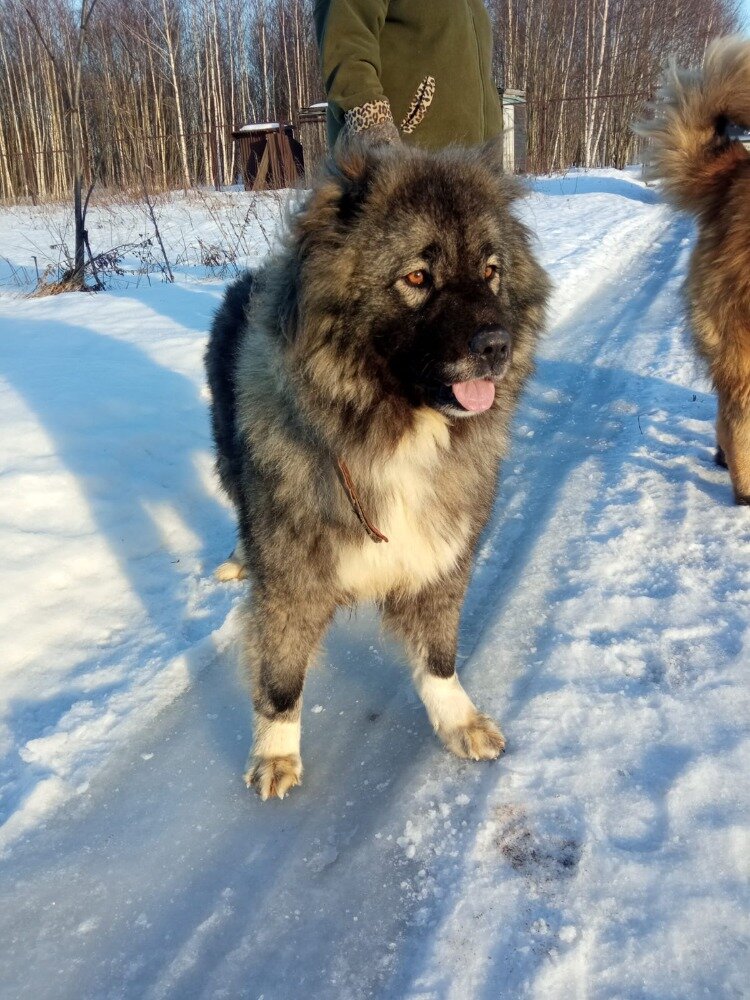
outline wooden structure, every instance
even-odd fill
[[[524,173],[527,168],[528,142],[527,135],[527,112],[525,92],[520,90],[507,89],[500,91],[503,111],[503,165],[506,173]]]
[[[295,138],[293,126],[276,123],[248,124],[233,132],[232,137],[238,147],[238,158],[245,190],[261,190],[294,187],[304,172],[304,160],[301,143]]]
[[[300,108],[298,112],[299,136],[304,152],[305,166],[305,183],[309,184],[319,165],[328,153],[328,144],[326,122],[327,102],[321,102],[306,107]]]

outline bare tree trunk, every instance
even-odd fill
[[[167,5],[167,0],[161,0],[164,29],[164,34],[174,96],[177,121],[178,137],[178,146],[181,164],[183,185],[186,190],[191,186],[190,172],[188,165],[188,158],[185,123],[183,113],[180,86],[177,71],[177,47],[173,38]]]
[[[4,43],[0,34],[0,54],[2,57],[4,69],[7,89],[7,96],[9,104],[9,117],[13,123],[18,153],[22,148],[22,143],[20,129],[20,118],[15,99],[15,87],[11,76],[9,64]],[[26,190],[25,193],[28,194],[28,188],[24,170],[23,175],[24,178],[23,185]],[[10,168],[8,161],[5,161],[9,170]]]

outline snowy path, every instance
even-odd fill
[[[461,648],[464,682],[482,708],[501,720],[509,748],[501,762],[476,766],[448,757],[433,738],[395,649],[383,641],[370,611],[339,619],[307,687],[303,720],[304,785],[282,803],[260,804],[238,780],[249,744],[249,703],[231,668],[232,608],[240,589],[218,587],[205,578],[231,536],[228,515],[210,496],[200,391],[200,330],[219,290],[194,291],[201,308],[174,312],[152,357],[160,367],[135,400],[145,444],[161,455],[161,434],[200,475],[140,468],[150,489],[135,513],[122,502],[133,463],[104,468],[81,451],[62,402],[49,421],[70,434],[37,450],[36,470],[67,490],[47,453],[64,456],[72,479],[103,478],[86,486],[90,517],[67,548],[98,545],[113,564],[111,583],[70,570],[79,599],[114,610],[124,639],[90,654],[103,611],[84,629],[64,593],[44,599],[52,619],[12,682],[34,707],[5,716],[6,853],[0,874],[0,997],[63,998],[482,998],[684,1000],[750,997],[749,858],[750,516],[731,506],[727,475],[712,464],[714,402],[692,361],[678,302],[692,231],[627,176],[593,175],[576,182],[541,181],[523,213],[540,233],[543,257],[557,283],[550,334],[520,414],[495,516],[483,542],[464,617]],[[7,377],[28,421],[43,419],[44,377],[27,378],[19,322],[53,354],[52,311],[91,356],[81,317],[58,315],[74,306],[0,299],[0,311],[17,325]],[[144,321],[170,299],[137,296],[118,312],[104,295],[87,307],[90,330],[104,329],[127,374],[133,343],[145,353]],[[71,686],[69,665],[59,665],[60,707],[44,703],[45,656],[68,646],[90,688]],[[150,429],[152,393],[179,400],[180,426]],[[23,629],[22,586],[35,586],[20,556],[9,572]],[[101,373],[110,407],[128,396],[105,365]],[[39,538],[37,560],[53,575],[55,553]],[[164,554],[180,550],[181,567],[165,577]],[[166,540],[161,547],[147,535],[156,523]]]

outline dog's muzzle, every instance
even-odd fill
[[[499,327],[484,327],[477,331],[469,343],[469,355],[458,376],[447,388],[450,401],[455,409],[468,415],[483,412],[491,408],[494,402],[496,386],[503,378],[510,364],[512,353],[512,345],[511,338],[507,331]]]

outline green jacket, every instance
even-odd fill
[[[434,150],[451,144],[472,145],[502,133],[502,106],[492,79],[492,38],[490,21],[482,0],[314,0],[314,18],[328,103],[328,137],[332,146],[344,126],[354,132],[362,131],[374,121],[377,125],[390,118],[398,127],[405,119],[418,89],[433,90],[426,78],[434,79],[434,95],[421,121],[403,139]]]

